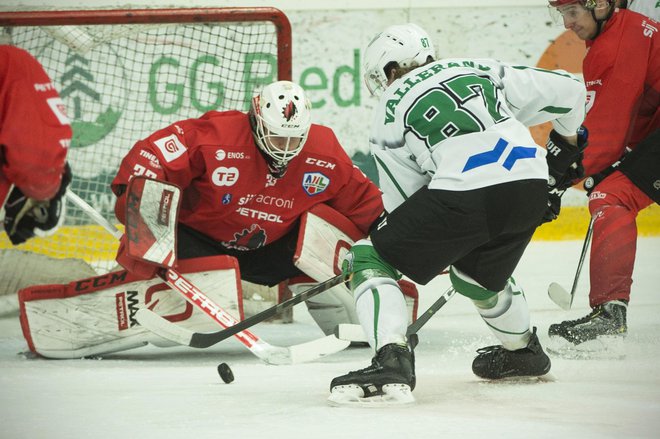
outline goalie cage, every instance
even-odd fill
[[[144,9],[0,12],[0,44],[11,44],[27,50],[40,61],[64,100],[74,133],[67,157],[73,172],[71,189],[110,221],[116,223],[110,184],[123,157],[136,141],[178,120],[197,117],[209,110],[247,110],[253,93],[269,82],[291,79],[291,27],[287,18],[278,8],[246,8]],[[0,232],[0,314],[14,303],[17,289],[37,284],[66,282],[95,274],[103,274],[115,268],[114,259],[118,244],[116,239],[90,220],[83,211],[67,202],[66,222],[57,233],[47,238],[34,238],[14,248],[4,232]]]

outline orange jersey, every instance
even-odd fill
[[[583,162],[587,176],[599,172],[621,158],[627,146],[632,148],[652,131],[660,127],[660,34],[660,24],[640,14],[625,10],[617,10],[607,22],[602,32],[595,40],[587,42],[588,51],[583,63],[584,82],[587,88],[587,114],[584,124],[589,130],[589,145],[586,149]]]
[[[346,216],[364,233],[383,210],[380,190],[354,165],[330,129],[319,125],[312,125],[306,142],[300,154],[290,162],[285,175],[277,180],[268,172],[268,165],[254,141],[248,115],[237,111],[217,112],[211,111],[199,118],[180,121],[136,143],[121,163],[119,171],[112,184],[115,194],[121,194],[121,186],[127,184],[132,175],[143,175],[174,183],[182,189],[182,201],[179,216],[180,222],[222,243],[225,247],[241,250],[255,249],[282,237],[293,228],[301,215],[316,204],[325,203]],[[120,196],[115,207],[117,217],[124,223],[125,197]]]
[[[59,95],[48,76],[37,60],[24,50],[13,46],[0,45],[0,175],[0,186],[16,185],[26,196],[40,200],[51,199],[59,188],[72,132]]]

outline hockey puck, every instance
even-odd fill
[[[218,365],[217,370],[220,376],[225,383],[230,383],[234,381],[234,377],[233,373],[231,369],[227,363],[222,363]]]

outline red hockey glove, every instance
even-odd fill
[[[150,279],[155,277],[160,267],[152,263],[130,256],[127,250],[127,238],[125,234],[121,237],[119,248],[117,253],[116,260],[122,267],[132,274],[141,279]]]

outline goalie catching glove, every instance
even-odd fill
[[[549,222],[554,220],[558,217],[561,206],[561,198],[566,190],[572,186],[573,182],[584,177],[584,168],[582,164],[583,152],[587,145],[588,133],[586,127],[582,126],[577,133],[577,146],[570,143],[562,136],[554,130],[550,132],[548,140],[546,144],[547,154],[546,158],[549,170],[548,187],[548,208],[543,218],[543,222]]]
[[[13,245],[20,245],[35,236],[48,236],[54,233],[64,221],[65,213],[65,208],[63,197],[72,177],[70,166],[66,163],[60,187],[54,197],[49,200],[38,200],[26,197],[18,187],[14,187],[5,204],[5,211],[4,228]]]

